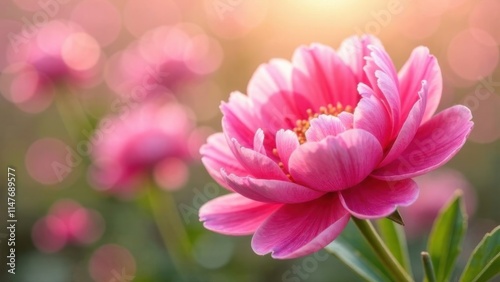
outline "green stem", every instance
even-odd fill
[[[191,259],[191,246],[186,231],[177,211],[175,201],[171,193],[163,192],[154,185],[150,185],[148,192],[148,196],[155,222],[159,231],[165,247],[178,273],[184,278],[186,278],[193,275],[187,275],[187,273],[193,274],[194,264]]]
[[[380,236],[386,244],[389,250],[410,276],[412,276],[411,265],[406,241],[406,237],[403,229],[401,225],[392,219],[387,218],[383,218],[377,221],[377,225]]]
[[[435,282],[437,281],[436,278],[432,261],[429,255],[430,254],[426,252],[422,252],[421,255],[424,268],[426,276],[428,282]]]
[[[413,279],[411,277],[397,261],[384,243],[369,220],[363,220],[353,217],[352,218],[356,225],[382,262],[385,266],[390,272],[393,277],[396,281],[407,282],[413,282]]]
[[[56,98],[56,104],[59,114],[66,129],[73,140],[77,142],[86,139],[82,132],[83,129],[88,130],[90,133],[92,130],[92,126],[80,102],[77,97],[77,93],[76,93],[68,86],[61,86],[57,89]]]

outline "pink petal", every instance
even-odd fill
[[[418,90],[421,87],[420,82],[423,80],[427,81],[428,88],[427,95],[427,104],[422,122],[423,123],[430,119],[435,112],[439,104],[441,98],[443,86],[441,70],[436,58],[429,54],[428,48],[424,47],[416,47],[413,51],[409,59],[402,68],[399,73],[400,88],[402,109],[403,116],[410,111],[414,102],[418,100]]]
[[[305,46],[297,49],[294,54],[292,60],[293,64],[300,72],[294,73],[293,82],[294,89],[301,93],[307,93],[310,98],[314,97],[314,106],[313,110],[319,110],[319,107],[340,102],[344,107],[348,106],[355,107],[360,97],[356,94],[356,83],[355,78],[351,70],[336,53],[332,48],[321,44],[313,44],[310,46]]]
[[[386,155],[385,159],[378,165],[381,167],[391,162],[399,156],[403,152],[413,139],[421,123],[424,113],[426,107],[427,87],[426,82],[422,80],[422,88],[419,93],[420,98],[413,106],[409,114],[397,136],[390,150]]]
[[[353,129],[344,132],[334,137],[332,136],[326,138],[319,142],[307,142],[299,147],[292,155],[290,159],[290,173],[296,182],[320,191],[337,191],[351,187],[359,183],[370,174],[373,169],[377,166],[382,157],[382,149],[380,144],[374,136],[363,130]]]
[[[264,132],[259,128],[255,134],[254,137],[253,146],[253,150],[263,155],[266,155],[266,151],[264,145],[264,141],[265,135],[264,137]]]
[[[367,85],[363,83],[359,83],[357,89],[359,94],[363,97],[370,97],[375,95],[376,97],[375,93],[372,88]]]
[[[292,86],[291,81],[292,65],[286,60],[275,59],[266,64],[259,66],[250,80],[247,90],[249,97],[255,102],[266,103],[269,97],[281,91],[292,91]]]
[[[389,56],[383,48],[372,45],[368,47],[372,51],[370,57],[367,57],[367,61],[364,69],[374,93],[384,104],[390,114],[393,124],[393,128],[399,129],[401,114],[401,106],[399,90],[398,79],[395,68]]]
[[[222,120],[224,133],[228,136],[228,139],[235,138],[244,146],[249,148],[253,147],[253,139],[255,133],[259,127],[258,121],[253,112],[253,105],[250,99],[242,93],[237,92],[233,92],[230,97],[228,103],[223,103],[220,107],[224,116]]]
[[[353,127],[354,117],[352,113],[346,112],[342,112],[337,116],[343,124],[346,129],[352,129]]]
[[[289,130],[279,130],[276,135],[276,148],[280,159],[284,166],[284,167],[288,172],[289,166],[288,166],[290,155],[300,146],[297,136],[293,131]]]
[[[371,45],[367,47],[372,51],[370,54],[370,58],[366,62],[373,62],[377,69],[389,76],[390,80],[396,83],[398,82],[398,77],[395,68],[391,59],[389,55],[382,46]]]
[[[340,192],[340,198],[343,205],[351,214],[361,219],[378,218],[386,217],[395,211],[398,206],[407,206],[411,204],[417,199],[419,190],[417,185],[414,181],[410,179],[394,182],[388,182],[379,180],[372,178],[368,178],[358,185]]]
[[[314,201],[305,203],[284,205],[264,221],[260,227],[256,230],[252,240],[252,247],[255,252],[260,255],[264,255],[271,252],[273,258],[280,259],[289,259],[307,255],[315,252],[323,248],[337,237],[342,231],[348,223],[350,216],[342,206],[336,193],[330,193]]]
[[[288,177],[286,175],[276,162],[264,155],[251,149],[246,148],[240,145],[236,139],[231,139],[232,144],[231,148],[236,158],[243,167],[253,176],[257,178],[283,180],[288,181]]]
[[[346,64],[350,67],[356,78],[356,81],[361,83],[368,84],[369,82],[363,69],[366,63],[365,57],[370,55],[370,51],[368,48],[369,45],[373,45],[378,46],[383,49],[382,44],[379,39],[371,35],[364,35],[360,37],[356,36],[350,37],[343,41],[340,46],[338,50],[338,54]]]
[[[204,227],[210,230],[220,233],[230,235],[248,235],[254,233],[264,220],[282,205],[276,204],[271,204],[258,202],[245,198],[238,194],[228,194],[212,200],[203,205],[199,211],[200,221],[204,222]]]
[[[307,117],[307,109],[312,108],[311,104],[305,96],[297,92],[293,89],[291,80],[293,68],[289,61],[275,59],[266,64],[261,65],[254,74],[249,83],[247,91],[250,98],[255,106],[255,110],[260,120],[265,121],[267,131],[274,135],[279,129],[293,126],[298,119],[302,119]]]
[[[223,168],[230,173],[241,176],[245,176],[249,174],[239,163],[229,148],[223,133],[217,133],[212,135],[208,138],[207,143],[200,148],[200,153],[202,156],[202,161],[208,172],[219,184],[228,189],[232,190],[227,184],[220,174],[220,169]]]
[[[253,200],[263,202],[286,203],[299,203],[309,201],[321,197],[325,192],[319,192],[297,184],[289,181],[258,179],[250,177],[239,177],[233,174],[228,175],[222,170],[222,175],[230,187],[236,192],[244,196]]]
[[[364,96],[360,101],[354,112],[354,128],[366,130],[376,137],[384,148],[388,144],[391,132],[391,125],[390,118],[384,106],[380,100],[373,95],[369,96]]]
[[[413,177],[424,174],[441,166],[451,159],[455,155],[456,155],[465,142],[472,129],[473,123],[471,120],[472,116],[470,110],[463,106],[459,105],[446,109],[421,126],[417,132],[414,139],[400,156],[395,160],[386,166],[375,171],[372,176],[378,179],[390,181],[400,180]]]
[[[387,108],[389,113],[392,120],[392,132],[393,134],[399,131],[401,124],[401,116],[399,91],[397,81],[391,80],[389,76],[385,73],[381,71],[376,71],[375,76],[378,78],[377,85],[385,99],[388,105]]]
[[[339,118],[335,116],[325,115],[321,115],[317,117],[319,118],[315,118],[310,121],[310,126],[308,130],[307,130],[305,134],[308,141],[320,141],[324,139],[329,136],[335,136],[345,131],[347,129]]]

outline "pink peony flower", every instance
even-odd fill
[[[223,234],[236,235],[253,234],[252,248],[259,255],[271,253],[274,258],[293,258],[310,254],[323,248],[340,234],[348,222],[351,215],[362,219],[383,218],[394,212],[398,206],[406,206],[414,202],[418,195],[418,187],[411,178],[428,172],[444,164],[456,154],[463,145],[472,127],[470,110],[463,106],[454,106],[434,115],[441,96],[442,86],[441,72],[436,60],[424,46],[416,48],[398,74],[388,55],[377,38],[366,36],[361,38],[353,37],[346,40],[337,51],[319,44],[299,48],[294,54],[292,61],[274,60],[258,69],[249,83],[247,96],[237,92],[232,94],[228,103],[221,104],[223,133],[213,134],[201,149],[202,160],[210,175],[221,185],[234,192],[206,203],[200,210],[200,218],[206,228]]]
[[[4,77],[1,83],[2,90],[8,99],[24,110],[30,112],[38,112],[49,106],[58,85],[64,84],[79,87],[90,87],[96,83],[102,60],[102,56],[100,47],[96,40],[72,22],[52,21],[32,31],[28,35],[22,32],[13,36],[14,40],[7,54],[9,64],[3,71]]]
[[[110,59],[109,66],[110,72],[106,78],[109,86],[118,93],[125,96],[137,96],[145,98],[159,95],[177,93],[179,88],[188,82],[192,82],[211,73],[219,67],[222,59],[222,50],[217,41],[207,35],[195,25],[180,24],[173,26],[162,26],[148,32],[122,52],[118,53],[114,58]]]
[[[68,244],[79,245],[87,245],[93,243],[101,237],[104,229],[104,221],[99,213],[93,210],[84,208],[77,202],[70,200],[60,200],[52,206],[48,214],[44,217],[38,220],[33,227],[32,232],[32,236],[35,246],[40,250],[44,252],[50,253],[59,251]]]
[[[117,116],[105,118],[95,132],[95,137],[92,141],[93,146],[92,153],[93,165],[90,171],[90,175],[96,187],[100,190],[124,197],[133,196],[149,177],[153,177],[159,185],[167,189],[173,189],[178,188],[184,184],[188,176],[188,170],[186,162],[192,160],[192,137],[194,133],[194,123],[189,111],[179,103],[171,102],[161,105],[151,102],[147,102],[137,108]]]
[[[429,232],[439,212],[453,197],[456,192],[461,190],[465,204],[465,209],[469,217],[473,215],[476,207],[476,196],[473,187],[461,173],[452,169],[439,169],[428,174],[417,177],[415,181],[418,185],[420,189],[419,197],[411,206],[402,208],[400,211],[405,221],[405,229],[406,233],[409,238],[417,238]]]

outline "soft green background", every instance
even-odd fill
[[[320,42],[337,47],[344,38],[365,30],[377,33],[394,60],[397,67],[401,67],[413,48],[425,44],[439,60],[445,77],[446,91],[441,108],[462,102],[478,88],[481,82],[473,81],[462,83],[449,65],[447,50],[452,38],[469,25],[470,12],[480,1],[465,0],[441,14],[431,17],[429,21],[439,18],[440,24],[426,37],[414,38],[406,36],[420,30],[418,22],[412,27],[405,27],[428,1],[354,1],[298,0],[276,1],[232,1],[236,6],[226,12],[227,18],[216,18],[213,10],[220,2],[227,3],[231,1],[207,0],[182,2],[183,20],[198,24],[221,43],[224,53],[223,65],[207,80],[203,93],[185,95],[182,100],[192,108],[200,118],[199,124],[220,130],[219,102],[226,99],[232,90],[245,91],[246,85],[257,66],[275,57],[290,58],[294,49],[303,43]],[[58,138],[69,144],[75,144],[66,130],[55,105],[40,114],[26,114],[4,99],[0,97],[0,168],[5,171],[0,178],[1,187],[6,187],[6,166],[15,167],[17,176],[17,273],[14,279],[6,274],[2,263],[1,281],[40,282],[91,281],[88,272],[88,260],[93,251],[103,244],[114,243],[128,248],[135,258],[137,265],[136,281],[175,281],[171,264],[163,248],[144,197],[139,197],[136,202],[128,202],[102,196],[90,187],[86,179],[87,160],[73,171],[68,179],[53,187],[44,187],[29,176],[25,166],[25,153],[33,142],[44,137]],[[196,215],[190,214],[186,223],[190,238],[195,246],[205,281],[284,281],[287,277],[294,281],[359,281],[357,277],[333,256],[323,261],[305,258],[283,261],[258,256],[251,251],[250,237],[227,237],[204,230]],[[476,213],[470,220],[464,255],[468,255],[484,233],[500,222],[499,206],[500,200],[500,140],[488,143],[468,142],[460,153],[447,165],[462,172],[476,189],[479,202]],[[31,242],[31,227],[36,220],[46,214],[50,205],[60,198],[72,198],[100,212],[106,221],[106,231],[99,241],[85,248],[69,247],[58,253],[49,255],[38,252]],[[104,84],[87,91],[93,94],[78,98],[94,124],[105,114],[114,96]],[[185,188],[174,193],[177,203],[192,206],[197,191],[206,194],[205,186],[214,184],[202,166],[198,164],[191,167],[191,177]],[[250,23],[256,18],[262,18],[261,22],[236,38],[223,38],[214,26],[232,25],[231,13],[242,12],[237,18]],[[472,112],[481,118],[474,120],[481,133],[473,133],[475,141],[484,140],[482,131],[498,132],[499,116],[481,116],[482,106]],[[20,10],[9,0],[0,7],[0,18],[15,20],[32,13]],[[103,50],[109,56],[125,46],[134,38],[123,28],[118,40]],[[500,69],[496,68],[491,77],[492,95],[500,96]],[[414,264],[419,265],[418,254],[425,245],[425,239],[411,243],[411,252]],[[391,9],[392,5],[402,5],[388,18],[377,20],[377,13]],[[298,267],[312,270],[301,273],[302,277],[296,274],[286,275]],[[120,11],[124,1],[111,1]],[[2,258],[6,250],[5,240],[1,239]],[[5,222],[6,211],[0,211],[0,222]],[[0,203],[5,203],[6,192],[0,194]],[[491,102],[484,98],[479,104],[486,105]],[[254,15],[244,9],[256,10]],[[66,7],[79,3],[75,0]],[[493,23],[500,29],[500,22]],[[471,57],[476,56],[471,49]],[[224,193],[222,187],[217,192]]]

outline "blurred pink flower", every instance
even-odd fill
[[[3,91],[9,100],[18,105],[21,109],[32,112],[37,112],[46,108],[50,103],[55,90],[59,85],[64,84],[80,87],[92,86],[96,81],[102,58],[100,46],[94,39],[73,23],[60,21],[52,21],[27,34],[23,32],[13,35],[12,43],[7,53],[8,65],[3,71],[4,77],[1,84]]]
[[[49,213],[45,216],[37,221],[33,227],[32,232],[32,236],[35,246],[40,250],[44,252],[50,253],[59,251],[68,244],[77,245],[88,245],[98,240],[101,236],[104,230],[104,222],[100,214],[93,210],[84,208],[78,203],[72,200],[60,200],[51,207]]]
[[[367,36],[360,38],[354,37],[347,39],[337,51],[323,45],[315,44],[297,49],[291,61],[273,60],[258,69],[249,83],[246,96],[238,92],[232,94],[228,103],[221,104],[223,133],[213,134],[201,149],[203,163],[213,178],[233,193],[211,200],[200,209],[200,218],[208,229],[225,234],[236,235],[253,234],[252,249],[260,256],[271,252],[274,258],[293,258],[310,254],[324,247],[342,232],[351,215],[363,219],[386,217],[395,211],[397,206],[406,206],[414,202],[418,195],[418,187],[411,178],[428,172],[442,165],[455,155],[463,145],[473,125],[470,110],[462,106],[451,107],[434,116],[442,91],[441,71],[436,60],[425,47],[417,47],[398,74],[390,58],[376,37]]]
[[[94,146],[92,151],[93,165],[90,171],[90,175],[97,189],[111,193],[125,198],[133,196],[142,185],[151,177],[166,189],[175,189],[180,187],[187,181],[188,173],[187,162],[193,159],[191,137],[196,136],[193,118],[189,110],[175,102],[169,102],[164,104],[154,103],[150,101],[129,112],[116,116],[105,118],[95,132],[96,138],[92,141]],[[194,142],[194,146],[198,145],[202,142]]]
[[[173,26],[162,26],[148,32],[122,52],[115,55],[109,62],[109,71],[106,79],[109,86],[119,94],[127,96],[133,95],[143,97],[157,95],[178,93],[178,88],[187,82],[191,82],[212,72],[219,67],[222,59],[222,50],[218,42],[207,35],[195,25],[187,24],[181,24]]]
[[[461,191],[465,202],[465,206],[468,216],[473,215],[476,207],[476,196],[473,188],[464,176],[460,172],[450,169],[439,169],[428,174],[417,177],[415,180],[420,189],[419,197],[411,206],[402,208],[400,210],[405,222],[405,231],[409,238],[416,238],[429,232],[439,212],[444,206],[448,202],[452,199],[456,191]]]

